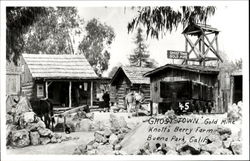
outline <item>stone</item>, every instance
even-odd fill
[[[200,155],[211,155],[209,152],[205,151],[201,151]]]
[[[57,143],[57,139],[54,135],[50,140],[51,143]]]
[[[220,127],[219,127],[215,130],[221,135],[227,134],[230,135],[232,134],[231,129],[227,127],[222,126]]]
[[[89,151],[93,149],[94,149],[93,145],[89,145],[88,143],[87,147],[87,151]]]
[[[201,147],[200,146],[198,143],[191,143],[187,144],[183,146],[179,149],[177,151],[181,153],[190,154],[195,155],[200,154]]]
[[[23,113],[32,111],[32,109],[30,103],[26,97],[21,96],[20,99],[15,108],[15,113],[18,114],[22,114]]]
[[[97,154],[97,150],[96,149],[92,149],[92,150],[87,151],[87,155],[96,155]]]
[[[231,151],[228,149],[222,148],[218,148],[220,149],[216,149],[213,154],[214,155],[232,155],[233,154],[232,151]]]
[[[98,143],[105,143],[109,140],[104,136],[104,131],[97,131],[94,133],[95,141]]]
[[[22,113],[22,117],[23,117],[25,123],[33,123],[35,120],[35,115],[37,115],[33,112],[24,112],[26,113]]]
[[[60,133],[54,133],[55,138],[57,139],[61,139],[62,138],[62,134]]]
[[[109,138],[109,143],[113,145],[117,144],[118,143],[118,139],[117,135],[113,134],[111,134],[111,136]]]
[[[123,133],[117,135],[119,141],[123,140],[125,138],[125,134]]]
[[[88,119],[82,119],[81,121],[76,123],[75,126],[75,132],[86,132],[91,130],[91,123],[92,121]]]
[[[8,114],[6,116],[6,124],[12,124],[14,121],[13,116]]]
[[[11,132],[11,139],[10,141],[12,146],[19,147],[24,147],[29,145],[30,143],[29,132],[25,129],[21,129],[23,130],[16,130]]]
[[[30,132],[30,141],[31,145],[38,145],[40,142],[40,136],[38,132],[36,131],[32,132]]]
[[[203,145],[202,147],[201,145],[201,150],[206,151],[210,153],[214,153],[216,150],[217,149],[222,148],[222,141],[217,141],[219,142],[214,142],[207,144]]]
[[[179,153],[174,150],[170,149],[166,154],[167,155],[179,155],[177,154]]]
[[[48,137],[40,137],[40,144],[45,145],[49,143],[50,143],[50,138]]]
[[[6,144],[9,145],[11,144],[11,135],[12,131],[16,131],[17,130],[17,126],[16,125],[8,124],[6,126]]]
[[[62,141],[62,139],[60,137],[58,140],[57,138],[57,143],[61,143]]]
[[[98,148],[99,144],[100,143],[94,142],[93,144],[93,148],[96,149]]]
[[[97,149],[98,153],[98,155],[112,155],[113,153],[113,145],[109,144],[107,145],[99,145]]]
[[[227,138],[227,140],[223,141],[223,147],[225,148],[229,148],[231,144],[232,140],[232,138]]]
[[[220,135],[216,134],[212,134],[208,136],[208,142],[217,142],[221,140]]]
[[[112,133],[113,132],[109,129],[111,128],[105,128],[104,131],[104,136],[109,137]]]
[[[45,123],[41,120],[40,119],[37,123],[37,128],[46,128],[46,127]]]
[[[231,148],[233,152],[235,155],[239,155],[242,154],[242,143],[239,141],[234,141],[232,142],[231,143]]]
[[[46,136],[51,137],[53,132],[49,129],[45,128],[38,128],[38,131],[41,136],[46,137]]]
[[[121,128],[119,120],[114,114],[110,114],[110,118],[111,128],[118,129],[120,129]]]
[[[126,122],[124,117],[122,116],[120,116],[119,120],[119,124],[120,128],[126,128],[127,126],[127,122]]]
[[[82,144],[83,145],[80,145],[75,149],[73,154],[77,154],[80,155],[82,154],[86,154],[87,150],[87,146]]]
[[[117,150],[121,150],[122,147],[121,144],[116,144],[114,149]]]

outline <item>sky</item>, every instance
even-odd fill
[[[248,45],[248,9],[246,5],[236,4],[238,5],[224,5],[216,6],[216,10],[215,15],[209,18],[208,23],[210,26],[217,28],[220,32],[218,39],[219,45],[219,50],[227,54],[228,59],[233,61],[244,57],[244,55],[248,54],[248,49],[246,48]],[[133,51],[136,46],[133,41],[135,36],[136,32],[128,33],[127,26],[130,21],[137,15],[137,10],[133,10],[129,7],[79,7],[78,10],[80,17],[87,21],[93,18],[96,18],[102,22],[105,23],[113,28],[116,36],[110,48],[111,58],[109,64],[109,69],[103,74],[106,75],[110,71],[113,66],[120,64],[124,65],[129,64],[128,57]],[[172,60],[167,59],[167,50],[172,50],[185,51],[185,38],[181,33],[184,29],[180,26],[175,32],[175,29],[172,33],[168,33],[163,37],[158,40],[149,38],[146,40],[146,44],[148,44],[150,56],[158,62],[160,66],[165,64]]]

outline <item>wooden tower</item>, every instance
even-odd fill
[[[218,36],[219,32],[216,28],[212,28],[212,27],[208,25],[196,24],[190,24],[190,25],[186,27],[182,33],[185,37],[186,42],[185,46],[185,50],[187,53],[187,59],[184,60],[182,64],[186,64],[190,61],[200,62],[199,63],[199,64],[205,66],[206,62],[209,61],[219,61],[223,62],[223,61],[219,54],[218,41]],[[191,36],[194,36],[196,40],[195,41],[191,40]],[[209,52],[212,53],[213,57],[209,57],[208,54]]]

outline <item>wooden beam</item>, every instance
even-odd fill
[[[45,97],[47,100],[48,96],[48,83],[49,82],[45,81]]]
[[[73,107],[72,106],[72,96],[71,98],[72,92],[72,82],[70,80],[69,85],[69,108]]]
[[[189,41],[188,42],[192,48],[195,48],[193,50],[197,58],[198,56],[198,59],[201,55],[200,51],[199,50],[198,48],[197,50],[196,44],[195,46],[189,38],[188,38],[186,34],[184,34],[185,38]],[[197,51],[195,51],[196,48]],[[188,54],[190,54],[189,52]],[[198,53],[197,54],[197,52],[198,52]]]
[[[90,105],[92,108],[93,104],[93,81],[91,81],[91,85],[90,94]]]
[[[210,48],[210,50],[215,54],[216,54],[216,52],[211,46],[204,42],[207,47],[207,49],[204,54],[204,58],[208,53]],[[216,39],[216,35],[211,42],[211,45],[213,45],[213,44]]]
[[[207,40],[209,44],[210,47],[211,45],[211,49],[212,47],[214,51],[216,51],[210,41],[208,37],[204,34],[204,35]],[[221,59],[220,55],[217,54],[219,53],[214,53],[221,61],[222,62],[223,62],[222,57]],[[216,37],[218,36],[216,35],[215,35]]]

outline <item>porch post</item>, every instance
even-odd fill
[[[69,108],[71,108],[72,104],[71,96],[72,82],[70,80],[69,85]]]
[[[45,81],[45,98],[48,99],[48,83],[49,82]]]
[[[90,96],[90,105],[92,108],[93,104],[93,81],[91,81],[91,85]]]

